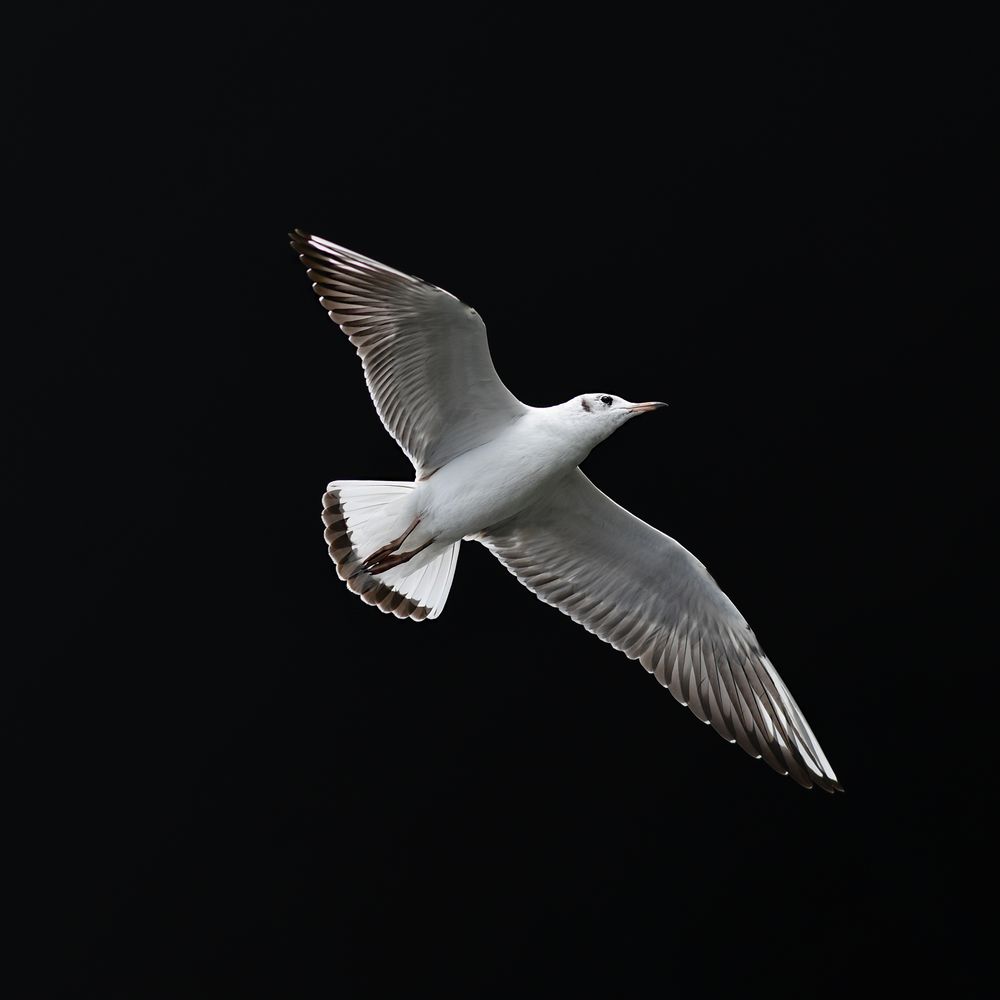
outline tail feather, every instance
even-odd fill
[[[426,557],[402,565],[381,575],[372,575],[362,569],[362,559],[381,544],[400,533],[389,506],[406,496],[414,487],[414,483],[379,481],[336,481],[329,484],[324,500],[325,537],[340,578],[367,603],[399,618],[410,618],[417,621],[438,616],[443,608],[453,580],[460,542],[444,546],[429,545]]]

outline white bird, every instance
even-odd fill
[[[484,323],[476,312],[446,291],[298,229],[290,235],[324,308],[357,348],[372,399],[383,424],[415,466],[414,482],[333,481],[324,496],[325,536],[340,578],[366,602],[400,618],[436,618],[449,594],[462,539],[480,541],[531,591],[646,668],[684,705],[728,740],[806,787],[843,790],[809,726],[741,614],[699,561],[676,541],[632,515],[596,488],[578,467],[594,447],[635,416],[666,405],[659,402],[633,403],[607,393],[585,393],[557,406],[537,408],[521,403],[502,383],[491,360]]]

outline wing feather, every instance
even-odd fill
[[[702,721],[712,725],[723,737],[806,787],[843,790],[806,720],[742,616],[699,561],[681,545],[617,505],[576,469],[561,487],[543,501],[477,536],[526,587],[647,669]]]
[[[444,290],[320,238],[297,230],[291,234],[292,246],[297,250],[324,308],[348,336],[361,358],[368,387],[381,421],[412,462],[421,479],[460,454],[493,439],[502,427],[521,417],[527,408],[501,383],[491,360],[485,326],[478,314]]]

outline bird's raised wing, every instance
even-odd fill
[[[828,791],[843,790],[810,728],[741,614],[695,557],[674,540],[632,515],[597,489],[578,468],[553,494],[507,521],[477,536],[526,587],[647,669],[702,721],[712,724],[721,735],[807,787],[815,785]]]
[[[493,439],[502,427],[519,418],[528,409],[501,383],[490,357],[485,325],[476,312],[446,291],[322,239],[297,230],[290,235],[293,247],[298,251],[324,307],[357,348],[375,407],[387,430],[408,455],[420,479],[462,453]]]

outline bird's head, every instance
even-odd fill
[[[560,407],[576,435],[586,439],[590,449],[605,439],[634,416],[667,406],[664,402],[652,402],[634,403],[617,396],[601,393],[588,393],[573,398]]]

